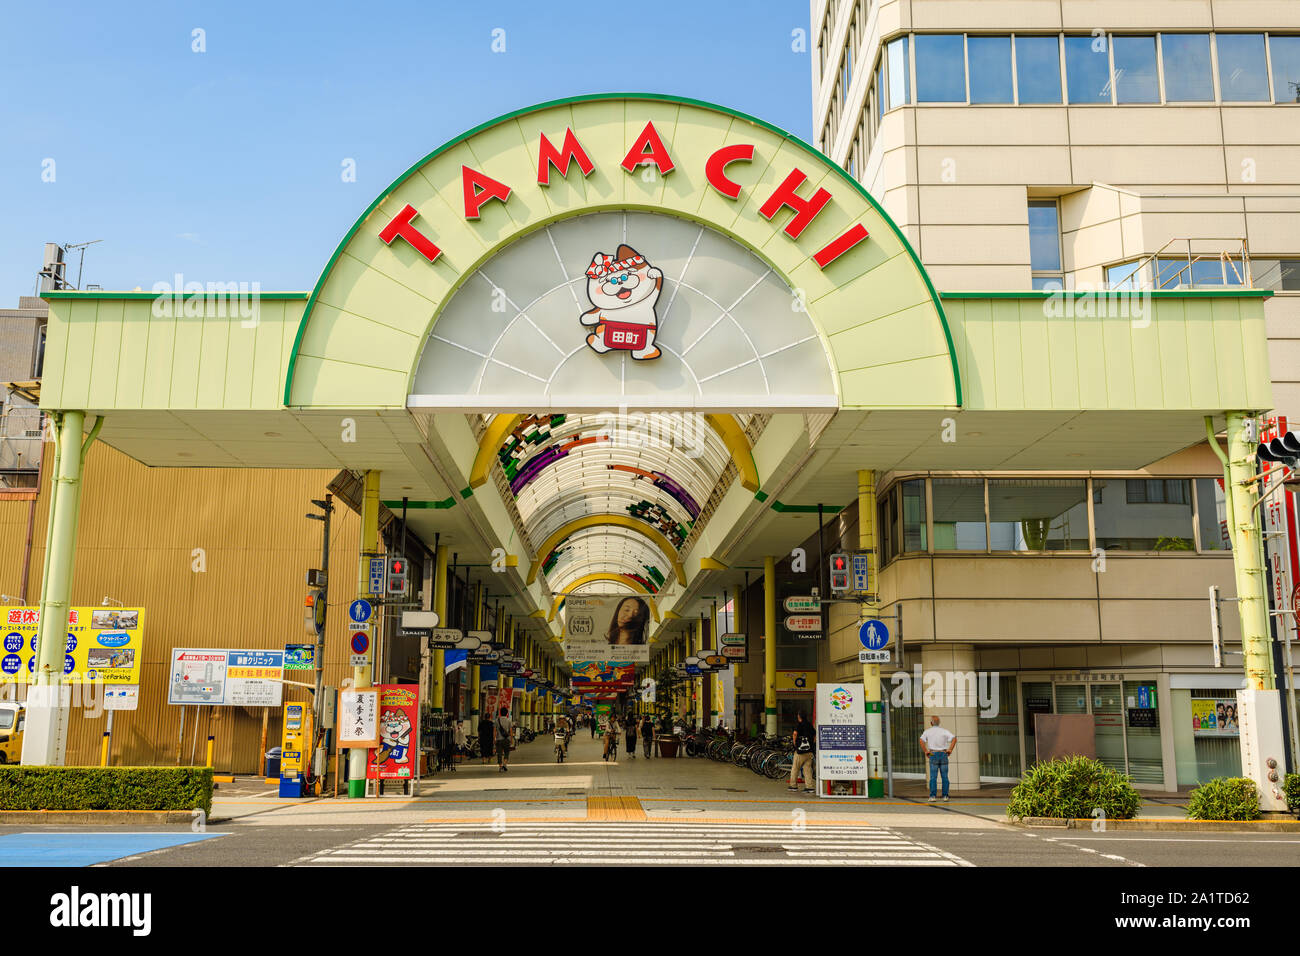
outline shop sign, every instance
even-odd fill
[[[777,670],[776,675],[776,692],[813,692],[817,679],[817,670]]]
[[[792,213],[782,229],[789,241],[799,242],[804,232],[832,203],[833,194],[823,186],[810,190],[806,186],[808,175],[795,165],[768,195],[742,198],[746,188],[725,172],[731,164],[755,162],[756,146],[750,143],[730,142],[718,147],[704,162],[704,178],[719,195],[737,203],[744,214],[753,210],[770,222],[784,209]],[[628,246],[620,246],[613,255],[597,251],[587,272],[592,283],[600,284],[600,302],[593,298],[594,312],[601,312],[604,299],[612,298],[618,307],[633,300],[643,308],[651,308],[662,284],[662,274]],[[568,180],[575,164],[584,178],[597,168],[597,159],[608,168],[618,157],[591,157],[581,140],[584,131],[565,128],[560,147],[542,131],[537,142],[537,178],[523,202],[530,205],[539,202],[555,176]],[[451,235],[446,227],[439,228],[436,217],[428,224],[415,222],[423,214],[409,203],[373,229],[387,246],[401,238],[431,264],[438,261],[444,251],[429,235]],[[477,222],[489,202],[507,207],[519,184],[500,181],[469,165],[461,165],[462,202],[459,210],[466,222]],[[626,175],[641,175],[643,167],[654,167],[658,176],[669,177],[677,165],[652,120],[647,122],[618,164]],[[810,253],[819,270],[823,268],[868,238],[868,230],[860,223],[853,223],[828,243]],[[656,358],[659,351],[641,337],[653,327],[637,321],[622,334],[633,339],[613,344],[607,337],[618,329],[603,328],[596,351],[608,351],[612,348],[654,349],[646,358]],[[604,323],[599,316],[582,324],[594,327]]]
[[[1128,728],[1158,728],[1158,711],[1153,708],[1127,708]]]
[[[804,613],[820,614],[821,610],[820,598],[815,596],[790,596],[783,599],[783,608],[788,613],[795,614]]]
[[[820,614],[808,614],[804,615],[790,615],[785,618],[785,626],[789,631],[797,633],[812,633],[820,631],[822,624]]]

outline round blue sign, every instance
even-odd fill
[[[889,630],[883,622],[875,619],[862,621],[859,631],[859,641],[865,649],[875,651],[884,649],[889,644],[890,636]]]
[[[21,670],[22,662],[21,658],[14,654],[10,653],[0,660],[0,671],[8,675],[12,675],[16,674]]]
[[[7,653],[15,653],[21,650],[24,644],[23,635],[17,632],[11,632],[5,636],[3,645],[4,649]]]
[[[373,612],[372,605],[367,601],[363,599],[356,599],[349,606],[349,616],[352,621],[358,623],[364,623],[370,620]]]
[[[77,648],[77,638],[73,632],[68,632],[67,639],[65,646],[65,653],[70,654]]]
[[[65,675],[73,673],[75,666],[74,658],[70,655],[65,655],[65,664],[64,673]]]
[[[351,639],[351,644],[352,652],[356,654],[363,654],[367,652],[370,642],[368,634],[362,632],[354,634]]]

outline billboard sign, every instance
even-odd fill
[[[418,749],[419,705],[418,692],[413,685],[378,685],[378,745],[368,752],[367,776],[372,779],[412,779],[416,776]]]
[[[96,683],[108,685],[139,685],[143,650],[144,610],[136,608],[74,607],[69,609],[63,669],[63,683]],[[9,607],[4,609],[5,623],[0,633],[0,683],[30,683],[36,665],[38,637],[41,612],[37,607]]]
[[[815,720],[817,739],[817,778],[822,795],[866,795],[866,782],[869,776],[869,762],[867,758],[866,714],[864,698],[864,685],[860,683],[816,683]],[[861,786],[854,785],[852,794],[833,794],[839,787],[827,787],[828,783],[841,783],[861,781]]]
[[[628,661],[636,663],[649,663],[648,634],[651,622],[650,604],[645,598],[634,595],[605,595],[571,594],[565,600],[564,650],[567,661]]]
[[[168,703],[174,705],[204,704],[218,706],[278,707],[282,704],[284,651],[279,649],[250,650],[175,648],[171,653]]]

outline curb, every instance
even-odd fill
[[[56,810],[16,811],[0,811],[0,825],[141,825],[190,824],[196,819],[193,810],[148,811],[144,810],[129,811],[113,810]],[[214,822],[210,816],[207,822]]]
[[[1179,819],[1114,820],[1108,819],[1103,822],[1105,831],[1129,830],[1134,831],[1193,831],[1216,832],[1269,832],[1300,833],[1300,820],[1214,821]],[[1047,828],[1081,830],[1091,830],[1096,821],[1090,818],[1075,819],[1030,817],[1007,821],[1013,825],[1031,828]]]

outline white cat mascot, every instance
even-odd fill
[[[654,344],[657,322],[655,306],[663,286],[663,275],[660,270],[649,265],[644,257],[626,244],[620,244],[614,255],[596,253],[586,273],[588,277],[587,290],[588,297],[594,307],[580,316],[580,323],[595,330],[585,338],[592,351],[602,354],[614,349],[629,350],[634,361],[656,359],[662,353]]]

